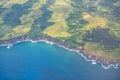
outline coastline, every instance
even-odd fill
[[[33,38],[33,37],[22,36],[14,38],[8,40],[4,40],[0,41],[0,46],[7,46],[8,49],[14,45],[15,44],[23,42],[44,42],[49,44],[53,44],[68,50],[71,51],[77,52],[79,54],[83,57],[85,57],[83,58],[87,61],[89,61],[93,64],[95,64],[100,63],[104,69],[108,69],[112,67],[116,69],[117,68],[118,68],[119,63],[120,65],[120,60],[107,60],[101,57],[96,56],[91,54],[88,50],[83,48],[79,49],[75,47],[71,46],[68,46],[70,45],[63,43],[65,42],[60,41],[48,36],[39,35]]]

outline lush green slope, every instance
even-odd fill
[[[84,47],[91,52],[91,54],[97,55],[107,59],[120,59],[120,0],[0,0],[0,40],[2,41],[21,36],[28,36],[33,37],[37,35],[47,35],[54,38],[64,42],[65,43],[78,48]]]

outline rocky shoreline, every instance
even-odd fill
[[[18,37],[7,40],[1,40],[0,42],[0,46],[8,46],[8,48],[14,44],[27,41],[38,42],[45,42],[58,45],[59,46],[69,50],[77,52],[84,57],[85,57],[86,60],[94,62],[92,63],[94,64],[98,63],[97,62],[102,64],[105,69],[107,69],[112,66],[115,68],[117,68],[117,67],[120,62],[120,60],[114,60],[116,59],[112,60],[108,60],[106,59],[92,54],[86,49],[84,47],[80,49],[73,46],[71,46],[67,44],[66,44],[63,42],[59,40],[57,40],[51,37],[42,35],[39,35],[34,37],[22,36]]]

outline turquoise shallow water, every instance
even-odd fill
[[[23,42],[25,43],[20,43],[15,45],[9,49],[8,49],[5,47],[0,47],[0,80],[120,80],[120,68],[116,69],[110,69],[106,70],[102,68],[100,64],[98,64],[94,65],[87,61],[78,54],[77,53],[66,50],[57,46],[44,43],[39,43]]]

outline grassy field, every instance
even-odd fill
[[[97,16],[94,17],[89,15],[90,14],[87,14],[83,15],[83,18],[90,23],[83,28],[83,29],[87,30],[91,30],[91,29],[99,27],[102,28],[106,28],[107,26],[107,22],[109,21],[105,18],[104,18]]]
[[[71,9],[72,8],[70,4],[66,2],[68,1],[64,0],[60,0],[59,2],[59,0],[55,2],[54,5],[50,6],[49,10],[50,8],[51,12],[52,10],[53,12],[52,18],[48,21],[51,22],[55,22],[55,24],[51,26],[46,29],[45,30],[43,33],[48,35],[52,37],[68,37],[72,35],[70,34],[65,31],[69,28],[68,27],[66,23],[66,20],[65,20],[69,15],[69,13]]]
[[[17,4],[23,4],[27,2],[29,0],[0,0],[0,6],[2,6],[4,8],[10,8],[12,5]]]
[[[87,49],[93,54],[97,56],[103,57],[110,60],[113,59],[120,59],[120,52],[119,54],[120,50],[120,49],[110,50],[103,50],[101,49],[102,45],[100,43],[92,42],[88,42],[87,44],[86,42],[85,48]]]

